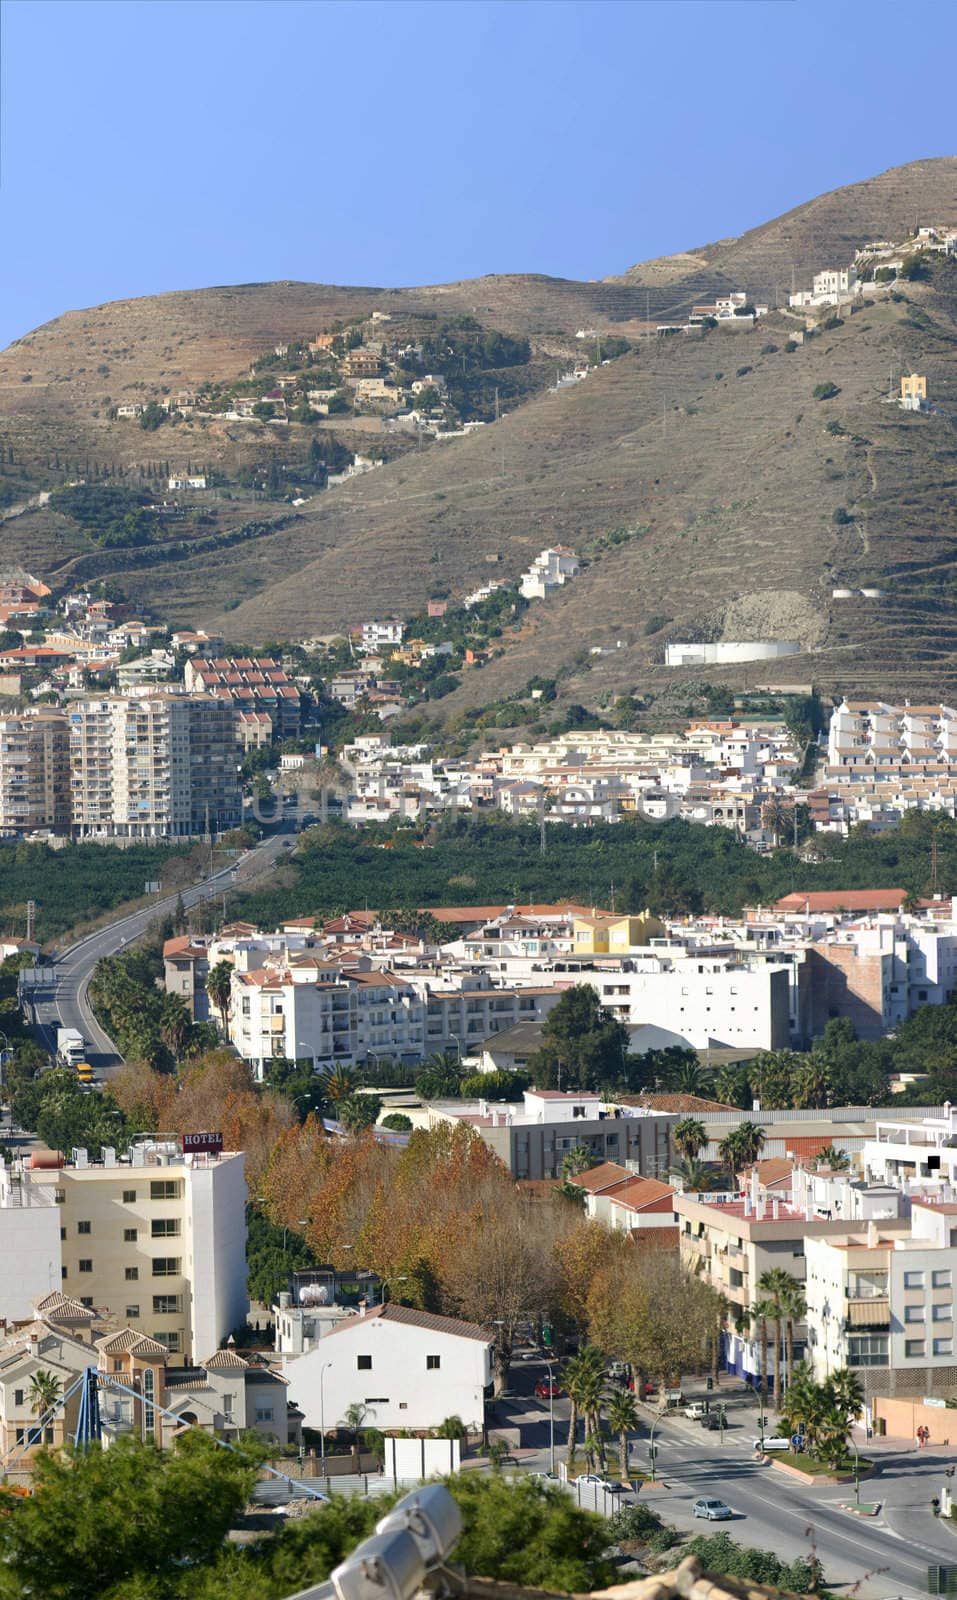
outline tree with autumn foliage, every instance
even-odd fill
[[[708,1362],[715,1325],[715,1296],[709,1287],[684,1269],[676,1253],[632,1247],[630,1257],[601,1271],[594,1280],[587,1301],[589,1338],[608,1355],[627,1362],[640,1374],[652,1374],[663,1388],[680,1379],[682,1373],[702,1370]]]

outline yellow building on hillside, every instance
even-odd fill
[[[637,947],[645,946],[653,939],[665,937],[666,931],[664,924],[647,910],[639,914],[619,914],[601,911],[575,916],[573,924],[573,952],[576,956],[623,955]]]

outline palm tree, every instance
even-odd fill
[[[230,1004],[233,968],[228,961],[221,960],[212,967],[207,977],[206,990],[212,1003],[219,1013],[224,1034],[228,1034],[228,1017]]]
[[[803,1289],[797,1281],[792,1279],[790,1286],[785,1289],[781,1296],[782,1307],[786,1320],[786,1352],[787,1388],[789,1391],[794,1375],[794,1324],[804,1320],[807,1312],[807,1305]]]
[[[827,1383],[832,1395],[834,1404],[847,1420],[848,1425],[858,1419],[864,1410],[865,1394],[859,1376],[852,1370],[844,1366],[832,1373]]]
[[[590,1419],[599,1408],[605,1378],[604,1361],[601,1353],[594,1346],[587,1346],[570,1359],[565,1368],[565,1386],[570,1400],[570,1417],[566,1460],[570,1468],[574,1459],[576,1448],[577,1423],[579,1414],[584,1417],[587,1431]]]
[[[693,1162],[699,1155],[701,1150],[708,1143],[708,1136],[704,1125],[699,1119],[692,1117],[685,1117],[675,1125],[672,1131],[672,1140],[675,1148],[683,1158]]]
[[[788,1294],[796,1285],[796,1280],[783,1268],[773,1268],[764,1272],[758,1279],[758,1288],[773,1310],[773,1318],[775,1326],[775,1357],[774,1364],[775,1408],[780,1413],[782,1398],[782,1358],[783,1329],[786,1313],[786,1302]]]
[[[765,1142],[765,1132],[761,1127],[747,1120],[731,1130],[719,1146],[719,1153],[727,1165],[731,1179],[731,1188],[736,1186],[738,1172],[743,1168],[753,1165],[758,1158]]]
[[[29,1390],[29,1402],[39,1425],[61,1397],[61,1385],[59,1379],[47,1369],[38,1368],[31,1378]],[[33,1442],[41,1442],[41,1430],[38,1426]]]
[[[752,1098],[750,1084],[746,1070],[740,1067],[730,1066],[719,1069],[715,1076],[713,1091],[719,1101],[730,1106],[739,1107],[749,1104]]]
[[[360,1402],[354,1402],[347,1407],[344,1416],[344,1422],[353,1435],[353,1442],[351,1448],[353,1459],[353,1467],[356,1474],[360,1472],[360,1438],[361,1430],[367,1418],[374,1418],[375,1410]]]
[[[759,1324],[762,1351],[761,1362],[761,1388],[762,1412],[766,1413],[768,1400],[769,1339],[768,1328],[769,1320],[773,1318],[775,1313],[773,1302],[765,1299],[757,1301],[751,1308],[750,1317]]]
[[[833,1171],[847,1171],[850,1166],[850,1158],[847,1152],[839,1150],[831,1143],[822,1148],[812,1160],[812,1166],[817,1167],[825,1167]]]
[[[816,1445],[819,1421],[823,1414],[820,1391],[821,1387],[814,1380],[811,1367],[803,1361],[794,1372],[789,1382],[782,1413],[784,1424],[789,1434],[803,1434],[811,1450]]]
[[[167,994],[163,1000],[160,1016],[160,1035],[175,1059],[179,1059],[186,1047],[192,1030],[192,1020],[188,1007],[181,996],[174,994]]]
[[[619,1477],[624,1482],[628,1477],[628,1433],[637,1430],[639,1421],[634,1395],[628,1390],[616,1385],[610,1394],[605,1407],[607,1419],[611,1430],[617,1434],[619,1442]]]
[[[358,1081],[356,1073],[347,1067],[338,1064],[321,1074],[321,1087],[323,1095],[334,1106],[351,1096]]]
[[[683,1189],[687,1193],[706,1191],[710,1187],[712,1177],[711,1170],[702,1162],[692,1159],[685,1159],[678,1165],[670,1169],[671,1176],[681,1180]]]
[[[699,1061],[683,1061],[668,1075],[669,1087],[678,1092],[690,1095],[701,1095],[709,1086],[709,1080]]]
[[[820,1059],[813,1056],[808,1057],[797,1073],[792,1081],[792,1093],[793,1103],[796,1108],[821,1108],[827,1106],[830,1096],[830,1078],[826,1064]]]

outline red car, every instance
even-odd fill
[[[536,1397],[543,1399],[553,1399],[559,1396],[561,1392],[560,1387],[557,1382],[541,1379],[535,1386],[534,1392]]]

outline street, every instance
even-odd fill
[[[854,1502],[854,1484],[812,1486],[754,1457],[752,1441],[758,1435],[756,1399],[739,1382],[727,1379],[710,1395],[700,1379],[685,1385],[685,1397],[726,1404],[729,1425],[723,1438],[672,1412],[655,1424],[657,1483],[643,1483],[639,1498],[679,1531],[707,1536],[724,1530],[738,1543],[773,1552],[786,1562],[817,1555],[827,1588],[851,1588],[872,1600],[926,1595],[929,1564],[957,1564],[957,1528],[934,1517],[931,1502],[938,1495],[953,1453],[946,1449],[917,1452],[911,1443],[856,1438],[860,1449],[876,1466],[875,1475],[861,1482],[861,1502],[879,1501],[878,1516],[861,1518],[839,1507]],[[549,1401],[533,1397],[534,1384],[546,1374],[542,1360],[515,1361],[508,1398],[501,1400],[490,1433],[520,1425],[525,1447],[515,1451],[520,1471],[548,1470]],[[641,1404],[641,1429],[630,1450],[633,1469],[649,1472],[648,1436],[658,1413],[652,1405]],[[735,1514],[731,1522],[709,1523],[691,1518],[692,1501],[705,1494],[722,1498]],[[554,1400],[556,1456],[564,1461],[570,1408],[566,1397]],[[608,1476],[618,1478],[616,1441],[609,1446]],[[615,1508],[612,1496],[608,1506],[595,1506],[606,1514]]]
[[[175,911],[180,892],[157,899],[145,907],[119,919],[68,948],[49,969],[50,985],[36,991],[31,1020],[48,1048],[55,1050],[58,1027],[77,1028],[91,1048],[87,1056],[97,1081],[104,1081],[121,1062],[112,1041],[97,1023],[87,996],[88,985],[98,960],[116,953],[144,932],[154,921]],[[207,879],[182,889],[182,903],[189,908],[260,872],[278,858],[294,833],[290,823],[283,824],[244,856]]]

